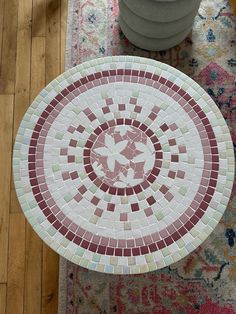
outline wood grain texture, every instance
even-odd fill
[[[25,313],[41,314],[41,305],[42,283],[42,242],[38,236],[33,230],[31,226],[27,222],[26,229],[26,236],[25,277],[24,309]],[[32,37],[31,62],[31,78],[30,101],[32,101],[45,85],[45,37]]]
[[[58,284],[59,280],[58,276],[59,272],[59,256],[47,246],[43,243],[43,257],[42,280],[42,314],[50,314],[57,313],[58,307]]]
[[[61,73],[60,65],[61,45],[61,27],[60,0],[46,0],[46,39],[45,46],[46,84],[48,83]],[[47,246],[43,243],[43,258],[42,281],[42,313],[45,314],[57,313],[58,303],[58,285],[59,259],[58,255],[54,252]]]
[[[25,274],[24,297],[24,312],[26,313],[41,314],[41,304],[42,282],[42,242],[38,235],[34,232],[31,226],[27,222],[26,227],[25,252]]]
[[[36,314],[47,313],[52,314],[57,313],[58,301],[58,282],[59,256],[42,242],[25,219],[18,202],[11,174],[11,153],[13,140],[22,117],[29,105],[43,87],[58,75],[64,71],[64,52],[67,4],[67,0],[0,0],[0,43],[2,35],[2,52],[2,61],[0,58],[0,144],[4,146],[4,150],[0,155],[0,183],[1,192],[0,197],[0,302],[0,314]]]
[[[1,314],[5,314],[6,310],[6,293],[7,285],[5,284],[0,284],[0,312]]]
[[[18,0],[4,0],[4,8],[3,15],[4,13],[3,23],[2,46],[1,64],[0,71],[0,94],[13,94],[15,85],[16,58],[17,38],[17,24],[18,14],[17,16],[18,10]]]
[[[0,59],[1,61],[2,50],[2,46],[3,30],[3,23],[4,13],[3,15],[4,11],[4,0],[0,0]]]
[[[67,25],[67,21],[68,5],[67,0],[61,0],[61,11],[60,9],[61,17],[61,27],[60,25],[61,31],[61,48],[60,55],[61,59],[60,66],[61,72],[64,72],[65,68],[65,59],[66,41]]]
[[[7,294],[7,299],[6,314],[24,314],[24,307],[23,309],[24,302],[24,284],[25,262],[25,219],[22,213],[10,213],[9,238],[9,243],[8,266]]]
[[[60,44],[61,40],[60,36],[61,34],[60,7],[60,0],[47,0],[46,3],[46,51],[45,49],[46,57],[46,85],[57,76],[61,73],[60,64],[60,60],[61,48]]]
[[[14,135],[18,128],[20,122],[23,116],[29,105],[30,81],[30,71],[31,49],[31,30],[32,8],[32,0],[19,0],[18,17],[17,47],[16,64],[16,72],[15,93],[14,116]]]
[[[34,37],[38,37],[45,36],[46,34],[46,0],[33,0],[33,11],[32,30],[32,36]]]
[[[30,97],[30,101],[31,103],[34,99],[43,88],[45,85],[45,37],[33,37],[32,40],[31,61],[31,80]]]
[[[19,0],[18,15],[17,50],[16,59],[16,68],[15,91],[14,114],[14,131],[13,133],[15,138],[16,133],[23,116],[29,105],[30,77],[30,69],[31,47],[31,29],[32,7],[32,0]],[[16,196],[13,181],[11,187],[12,192],[11,203],[11,212],[21,212],[20,206]]]
[[[7,270],[8,236],[9,213],[10,197],[11,168],[11,161],[12,139],[13,117],[13,95],[0,95],[0,147],[5,149],[1,149],[0,158],[0,172],[1,176],[0,185],[0,244],[0,283],[4,283],[7,282]]]

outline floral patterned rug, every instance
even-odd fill
[[[220,223],[208,239],[194,252],[176,264],[162,270],[140,275],[117,276],[98,273],[84,269],[62,259],[60,271],[60,313],[103,314],[117,313],[122,314],[189,314],[199,313],[210,314],[227,314],[236,313],[236,180],[233,191],[227,210]],[[191,34],[178,46],[166,51],[156,52],[150,52],[139,49],[130,44],[121,32],[118,23],[118,0],[69,0],[69,7],[66,62],[68,68],[87,60],[108,55],[128,54],[148,57],[170,64],[187,74],[194,79],[209,93],[221,110],[229,126],[236,150],[236,19],[232,12],[229,2],[225,0],[203,0]]]

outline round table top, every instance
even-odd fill
[[[198,84],[184,74],[169,66],[150,59],[128,56],[117,56],[98,59],[86,62],[67,71],[50,83],[37,97],[27,111],[20,125],[15,142],[13,162],[15,186],[19,201],[26,217],[37,233],[48,245],[62,256],[81,266],[104,273],[125,274],[142,273],[162,268],[179,260],[197,248],[215,228],[226,208],[231,192],[234,174],[233,146],[228,128],[223,117],[214,102]]]

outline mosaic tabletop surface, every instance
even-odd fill
[[[119,274],[141,273],[162,268],[181,259],[201,244],[215,228],[226,208],[231,192],[234,174],[233,148],[228,128],[222,115],[213,101],[198,84],[184,74],[165,64],[149,59],[127,56],[117,56],[93,60],[82,64],[69,70],[50,83],[37,97],[27,111],[18,130],[14,150],[13,164],[15,185],[19,201],[26,217],[40,237],[59,254],[77,264],[96,271]]]

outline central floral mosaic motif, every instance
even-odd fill
[[[147,135],[142,131],[136,127],[125,125],[119,125],[121,126],[112,127],[100,134],[97,138],[91,150],[91,162],[94,170],[98,177],[102,178],[104,182],[110,186],[113,186],[121,188],[130,187],[134,186],[144,181],[149,175],[154,166],[155,160],[155,150],[153,144]]]

